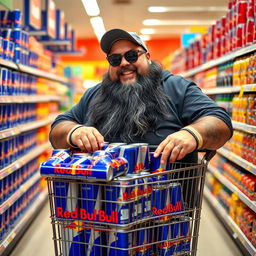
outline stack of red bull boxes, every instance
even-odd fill
[[[191,217],[185,213],[185,204],[183,198],[182,184],[170,178],[169,163],[161,164],[160,157],[156,158],[150,153],[148,144],[144,143],[131,144],[117,143],[105,144],[103,149],[90,154],[61,149],[53,150],[52,156],[46,161],[42,163],[40,168],[42,176],[48,177],[50,200],[52,201],[53,219],[60,228],[59,237],[61,249],[64,255],[120,255],[158,255],[173,255],[190,251],[191,233]]]
[[[214,24],[209,27],[207,33],[203,34],[200,38],[196,38],[189,46],[175,53],[172,65],[175,68],[171,70],[174,73],[182,72],[196,67],[208,61],[216,59],[225,55],[226,54],[231,52],[253,44],[256,42],[256,9],[255,0],[229,0],[226,14]],[[181,62],[179,61],[181,57],[187,61]]]

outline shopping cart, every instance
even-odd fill
[[[48,185],[49,199],[55,252],[56,256],[75,256],[109,255],[113,256],[144,255],[196,255],[199,230],[200,218],[205,174],[208,161],[214,156],[214,150],[205,153],[198,163],[184,163],[178,162],[171,164],[167,170],[153,173],[145,172],[118,177],[108,182],[73,179],[67,179],[50,176],[46,178]]]

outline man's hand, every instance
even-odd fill
[[[72,134],[70,138],[70,142],[78,147],[82,150],[86,150],[89,152],[93,152],[103,147],[104,143],[104,138],[99,132],[96,128],[92,127],[80,126],[82,127],[77,128]]]
[[[170,154],[170,158],[169,161],[171,162],[175,162],[176,160],[180,160],[186,156],[189,152],[190,153],[197,149],[196,148],[197,144],[195,138],[188,132],[184,130],[183,130],[176,132],[168,136],[161,142],[157,148],[154,153],[154,157],[158,157],[162,152],[161,163],[163,163],[167,162],[168,157]]]

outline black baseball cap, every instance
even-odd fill
[[[133,32],[128,32],[124,30],[120,29],[112,29],[108,31],[102,36],[100,43],[101,49],[107,54],[109,53],[113,44],[114,43],[119,40],[127,40],[132,42],[142,47],[145,51],[149,51],[148,50],[145,44],[141,38],[139,37],[137,33]]]

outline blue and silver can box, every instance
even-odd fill
[[[81,155],[76,155],[84,153],[73,153],[73,158],[71,159],[69,154],[63,150],[57,154],[55,154],[47,161],[42,163],[40,168],[42,176],[60,176],[64,178],[79,178],[84,179],[107,180],[111,180],[116,177],[122,175],[126,173],[128,166],[128,161],[124,158],[118,157],[114,158],[111,154],[108,153],[101,155],[102,153],[97,151],[93,157],[87,154]],[[61,155],[61,158],[66,157],[64,162],[63,159],[59,159]]]
[[[115,180],[105,187],[105,201],[106,199],[105,208],[106,214],[109,216],[113,215],[117,217],[118,218],[113,219],[112,223],[121,224],[129,224],[132,220],[132,216],[134,200],[135,195],[133,190],[135,182],[133,181],[129,181],[126,176],[122,176],[120,177],[119,177]]]
[[[110,227],[109,231],[107,233],[107,246],[108,244],[107,256],[112,256],[116,255],[121,256],[126,256],[135,255],[135,250],[134,252],[133,246],[136,245],[136,239],[135,232],[132,230],[128,228],[127,229],[115,227]]]
[[[120,151],[119,155],[120,157],[124,157],[128,162],[128,169],[127,173],[129,174],[132,173],[136,173],[136,167],[138,156],[138,146],[132,145],[124,145],[120,146]]]

